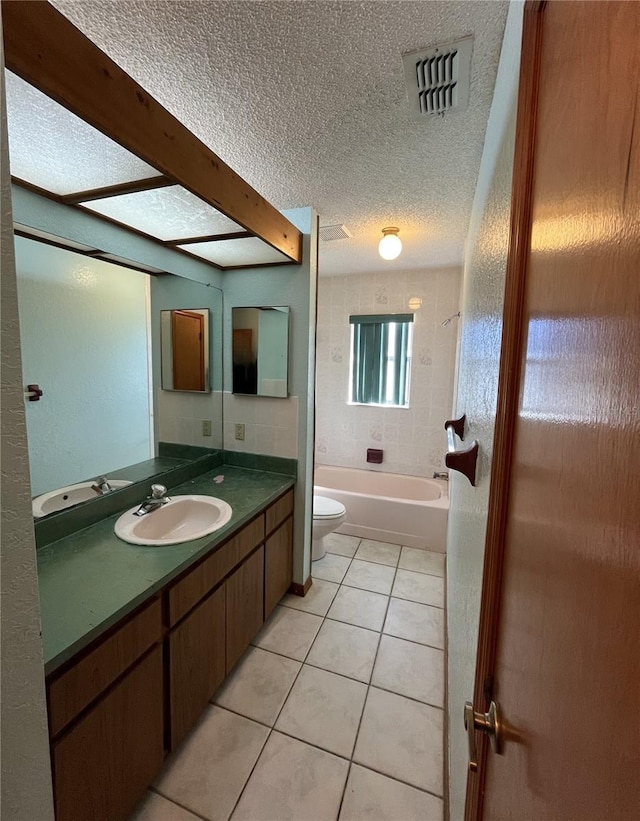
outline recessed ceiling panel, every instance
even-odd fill
[[[287,257],[256,237],[238,239],[224,240],[210,242],[185,244],[178,246],[190,253],[212,262],[221,267],[240,267],[272,263],[289,263],[290,261]]]
[[[11,171],[12,175],[53,193],[64,195],[157,176],[159,172],[13,73],[6,71],[8,133]]]
[[[174,240],[245,231],[242,227],[180,186],[176,185],[167,187],[121,195],[91,201],[81,204],[86,208],[162,240]]]

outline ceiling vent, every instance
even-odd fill
[[[468,106],[471,57],[473,38],[468,37],[451,43],[443,44],[424,50],[416,51],[403,55],[407,93],[414,120],[422,120],[425,114],[443,114],[447,112],[464,110]]]
[[[334,225],[321,226],[319,230],[319,236],[320,240],[327,242],[345,239],[352,238],[352,235],[348,229],[343,225],[338,224]]]

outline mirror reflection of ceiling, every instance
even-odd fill
[[[354,238],[320,243],[320,275],[418,270],[462,263],[508,7],[506,0],[332,0],[328,2],[217,0],[110,2],[103,0],[53,0],[53,4],[248,182],[280,210],[310,204],[320,215],[322,225],[345,224]],[[406,95],[402,54],[473,34],[470,101],[467,111],[427,117],[423,123],[413,122]],[[383,226],[399,226],[404,251],[392,262],[381,260],[376,249]]]
[[[143,234],[172,248],[223,269],[289,263],[287,257],[201,199],[164,176],[160,172],[10,71],[5,71],[9,147],[12,178],[17,184],[25,184],[68,205],[81,208]]]

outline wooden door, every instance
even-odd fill
[[[174,390],[205,391],[204,343],[204,318],[202,314],[196,312],[184,310],[174,310],[172,314],[173,381]]]
[[[577,821],[627,821],[640,815],[640,491],[640,3],[551,2],[526,6],[514,181],[512,236],[505,297],[505,320],[474,705],[484,713],[491,698],[499,703],[506,724],[504,754],[490,753],[485,734],[475,733],[481,746],[478,773],[469,777],[466,818]]]

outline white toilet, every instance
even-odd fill
[[[313,495],[312,552],[312,561],[324,558],[325,553],[324,538],[339,527],[346,518],[346,509],[343,504],[328,497]]]

